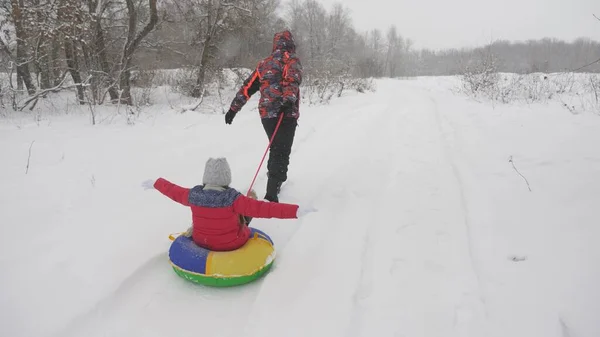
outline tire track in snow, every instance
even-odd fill
[[[346,336],[357,336],[368,335],[370,331],[364,331],[364,318],[368,311],[368,301],[373,294],[376,274],[374,266],[380,262],[376,260],[376,250],[382,236],[386,235],[383,225],[388,224],[388,219],[383,218],[378,214],[389,214],[385,208],[387,198],[390,198],[389,186],[395,186],[395,174],[398,170],[397,161],[394,160],[398,146],[398,126],[400,119],[394,106],[396,97],[387,97],[387,104],[373,119],[369,126],[369,130],[378,130],[373,136],[375,138],[376,150],[369,153],[369,157],[374,157],[368,164],[368,171],[376,173],[372,174],[385,183],[378,187],[380,193],[373,191],[371,195],[377,195],[378,199],[369,198],[365,205],[374,216],[365,234],[360,263],[360,273],[357,285],[353,295],[353,305],[351,317],[347,329]],[[386,121],[382,126],[382,119]]]
[[[453,186],[453,172],[450,166],[445,164],[441,140],[434,113],[424,96],[410,87],[403,90],[401,82],[388,82],[389,86],[386,91],[395,93],[384,125],[379,128],[378,133],[387,135],[385,150],[370,154],[384,158],[388,157],[389,169],[385,175],[378,176],[387,184],[382,185],[373,205],[373,214],[367,240],[369,244],[366,253],[361,278],[356,294],[362,296],[361,287],[370,289],[369,296],[358,297],[346,333],[352,336],[367,336],[376,330],[378,335],[401,336],[482,336],[477,314],[480,310],[477,304],[470,300],[470,293],[478,294],[477,286],[462,281],[468,278],[469,255],[456,248],[465,245],[461,227],[464,214],[460,208],[460,190]]]
[[[359,261],[364,254],[359,247],[369,248],[365,241],[370,225],[368,213],[355,213],[351,211],[368,203],[373,186],[352,182],[347,179],[359,171],[365,155],[364,151],[347,151],[342,157],[331,156],[330,151],[338,152],[342,149],[363,149],[366,143],[371,143],[371,133],[360,130],[361,126],[373,124],[386,105],[370,104],[368,109],[358,108],[345,112],[342,124],[324,128],[301,147],[296,155],[300,162],[303,158],[319,158],[318,165],[309,165],[301,174],[306,178],[297,177],[302,183],[293,193],[302,205],[304,200],[316,206],[319,212],[304,219],[278,259],[279,266],[276,272],[268,275],[252,310],[252,315],[247,324],[244,335],[306,335],[294,322],[299,316],[308,321],[317,320],[324,324],[319,328],[320,334],[339,335],[351,313],[344,314],[352,305],[352,297],[358,286],[360,271],[355,268],[344,270],[333,279],[328,276],[342,259],[354,260],[360,266]],[[344,305],[335,300],[330,300],[339,304],[329,312],[327,305],[307,311],[303,308],[322,291],[349,304]],[[285,316],[273,318],[275,307],[278,313],[286,312]],[[347,242],[355,243],[351,251],[347,251]],[[344,285],[335,286],[339,279]],[[328,323],[322,320],[328,316]],[[339,319],[345,322],[339,325]]]
[[[377,177],[383,182],[377,194],[378,198],[369,205],[372,210],[373,218],[365,240],[366,245],[362,263],[360,282],[356,290],[352,319],[348,327],[348,336],[367,336],[375,330],[384,335],[403,336],[406,331],[403,321],[394,315],[394,309],[391,305],[403,307],[399,302],[395,303],[391,300],[398,297],[395,291],[397,284],[395,268],[407,259],[398,256],[394,248],[395,242],[394,238],[399,230],[416,224],[394,223],[399,219],[394,215],[410,211],[403,204],[395,205],[399,189],[404,189],[399,178],[404,173],[399,164],[401,156],[408,151],[413,154],[419,152],[413,137],[406,137],[415,126],[407,116],[417,112],[397,107],[398,95],[385,97],[389,101],[384,114],[386,122],[378,127],[377,138],[377,143],[382,144],[375,153],[370,154],[377,156],[379,166],[387,167],[386,171],[378,172]],[[416,162],[422,162],[422,158],[409,158]],[[414,335],[414,330],[406,336]]]
[[[291,156],[299,165],[302,161],[303,157],[314,158],[314,149],[320,148],[324,152],[322,144],[327,144],[331,133],[350,134],[359,119],[369,118],[364,113],[366,107],[372,104],[359,104],[348,111],[332,113],[323,124],[323,118],[314,116],[317,112],[311,112],[306,118],[314,118],[312,126],[308,131],[298,130]],[[296,175],[290,174],[284,190],[283,188],[280,197],[281,202],[298,203],[302,205],[313,205],[318,204],[320,198],[326,195],[331,186],[327,182],[335,178],[342,167],[337,167],[339,160],[327,166],[331,169],[315,183],[314,177],[319,176],[312,173],[300,172]],[[286,272],[278,265],[287,264],[287,253],[286,246],[294,240],[297,233],[303,226],[305,221],[302,217],[293,224],[280,223],[278,231],[285,233],[276,239],[277,258],[269,274],[259,281],[261,285],[257,290],[249,312],[264,310],[269,301],[261,300],[262,292],[266,292],[268,297],[272,290],[265,289],[264,281],[276,276],[280,272]],[[304,261],[318,260],[320,251],[315,249],[304,257]],[[257,320],[249,315],[244,319],[243,326],[247,329],[252,329],[255,325],[252,320]],[[316,247],[327,245],[326,239],[327,235],[318,235],[323,240],[316,240],[312,243]],[[334,236],[336,227],[328,226]],[[346,194],[348,190],[344,189],[337,194]],[[293,251],[288,254],[293,257],[297,252]],[[294,181],[303,181],[303,184],[295,184]],[[265,182],[267,173],[263,173]],[[292,161],[290,167],[296,165]],[[266,288],[271,286],[267,282]],[[269,233],[273,232],[272,228]]]
[[[196,285],[179,278],[171,269],[166,252],[151,258],[120,283],[118,287],[90,310],[75,318],[56,335],[56,337],[135,336],[156,337],[176,334],[182,337],[197,336],[197,330],[177,327],[186,327],[201,319],[203,332],[212,336],[233,335],[238,333],[236,326],[229,323],[231,315],[242,317],[246,315],[254,295],[260,287],[260,282],[241,288],[222,289]]]
[[[401,101],[406,107],[375,103],[365,118],[355,117],[353,123],[346,123],[325,147],[348,149],[341,158],[332,158],[319,142],[327,137],[322,133],[310,141],[311,156],[320,158],[320,164],[328,169],[308,167],[302,188],[295,191],[299,200],[308,200],[318,194],[316,202],[328,207],[305,219],[286,247],[277,272],[268,275],[256,301],[244,332],[245,336],[305,336],[317,333],[329,336],[366,336],[374,334],[396,336],[479,336],[477,322],[467,317],[458,323],[454,314],[464,301],[463,295],[473,291],[472,285],[462,283],[468,276],[469,257],[462,250],[464,242],[459,192],[454,185],[451,167],[445,164],[434,113],[427,104],[426,96],[416,95],[414,91],[402,92],[400,82],[391,81],[374,101]],[[314,191],[325,184],[329,194]],[[471,310],[470,303],[466,303],[465,312]],[[333,171],[337,174],[318,174]],[[302,150],[296,155],[303,158]]]
[[[423,91],[423,95],[427,96],[435,117],[436,126],[438,130],[444,157],[451,167],[454,180],[456,184],[460,199],[460,205],[463,215],[464,237],[465,235],[467,255],[469,259],[470,271],[473,281],[465,281],[470,283],[474,291],[463,293],[460,301],[454,309],[455,325],[463,334],[468,334],[469,326],[473,324],[481,324],[476,328],[480,331],[485,329],[485,325],[489,318],[485,299],[482,286],[483,284],[481,271],[478,265],[471,221],[471,217],[463,180],[461,174],[451,150],[450,145],[458,134],[458,131],[448,122],[447,117],[442,116],[439,110],[436,98],[429,93]],[[450,133],[454,138],[450,139],[448,137]],[[479,322],[473,323],[474,320],[479,320]]]
[[[471,217],[465,192],[465,186],[453,155],[448,144],[450,142],[444,129],[445,128],[455,136],[457,131],[447,120],[441,116],[436,99],[428,94],[430,101],[433,105],[437,124],[440,135],[443,141],[443,147],[446,160],[451,164],[453,173],[459,189],[462,207],[464,215],[464,220],[465,232],[468,244],[468,253],[473,273],[477,282],[477,299],[480,303],[482,309],[486,319],[489,319],[486,303],[483,292],[482,283],[482,273],[477,262],[472,228],[470,218]],[[462,316],[458,312],[456,316]]]

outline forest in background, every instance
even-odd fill
[[[74,91],[80,104],[118,103],[132,105],[131,86],[144,86],[144,75],[158,69],[185,69],[184,75],[177,78],[175,86],[181,93],[194,97],[203,97],[207,85],[225,68],[251,68],[271,51],[273,33],[287,28],[293,32],[305,73],[304,85],[341,92],[346,89],[367,90],[368,84],[364,78],[457,75],[508,72],[517,74],[567,72],[600,73],[600,42],[582,38],[570,42],[551,38],[526,41],[493,41],[487,46],[436,51],[414,48],[413,41],[392,26],[387,30],[356,31],[353,24],[350,11],[340,3],[328,8],[314,0],[294,0],[284,3],[273,0],[0,0],[0,71],[16,75],[16,84],[9,75],[0,85],[0,96],[9,93],[31,97],[19,104],[20,111],[48,93],[68,89]]]

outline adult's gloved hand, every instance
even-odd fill
[[[285,115],[291,115],[293,111],[294,103],[290,101],[286,101],[282,104],[281,108],[281,112]]]
[[[150,179],[143,182],[142,181],[142,186],[144,190],[154,189],[154,185],[155,181],[156,180]]]
[[[230,109],[229,110],[225,115],[225,120],[226,124],[232,124],[232,122],[235,116],[236,116],[236,112],[235,112]]]

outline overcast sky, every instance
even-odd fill
[[[411,38],[417,48],[424,47],[436,49],[487,44],[491,39],[522,40],[549,37],[554,37],[569,40],[582,36],[600,40],[600,22],[591,15],[595,14],[600,17],[600,0],[426,0],[319,0],[328,10],[334,2],[341,2],[352,11],[354,26],[361,31],[377,28],[386,29],[390,24],[395,24],[402,35]]]

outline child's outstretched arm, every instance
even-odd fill
[[[158,178],[154,184],[154,188],[160,192],[164,195],[177,202],[185,206],[190,206],[189,201],[188,203],[189,197],[189,189],[174,184],[163,178]]]
[[[292,219],[297,218],[298,205],[281,203],[277,203],[261,201],[249,198],[241,194],[235,201],[233,205],[233,208],[236,213],[254,218],[269,218]]]

